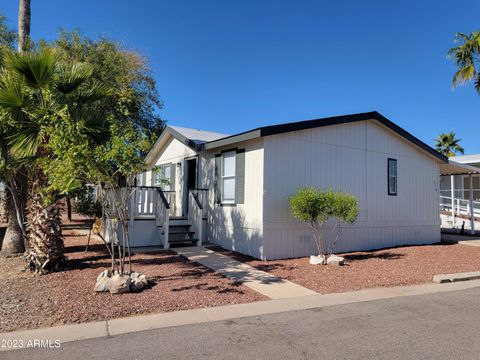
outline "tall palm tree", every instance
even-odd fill
[[[28,50],[29,44],[30,33],[31,19],[31,11],[30,0],[20,0],[19,3],[18,29],[18,50],[20,53],[24,53]]]
[[[457,153],[464,154],[464,149],[459,143],[461,139],[456,138],[456,132],[451,132],[449,133],[443,133],[439,135],[435,141],[435,146],[437,151],[448,157],[455,156]]]
[[[480,75],[478,71],[480,51],[480,31],[475,31],[468,35],[463,33],[457,33],[455,39],[456,42],[461,42],[458,46],[451,48],[448,52],[449,57],[452,58],[458,69],[454,75],[452,82],[452,87],[464,84],[472,80],[474,80],[475,89],[480,93]]]
[[[14,200],[13,196],[6,196],[8,211],[8,227],[0,250],[5,254],[16,254],[23,253],[26,249],[25,228],[23,223],[26,198],[25,190],[26,186],[26,180],[21,171],[16,171],[16,178],[11,179],[12,183],[6,185],[10,195],[13,191],[18,197],[19,205],[15,206]],[[18,28],[18,51],[24,54],[28,49],[29,45],[31,21],[31,0],[19,0]],[[13,184],[16,187],[12,188]]]
[[[29,52],[24,54],[8,53],[5,59],[5,68],[0,74],[0,109],[4,113],[0,119],[7,134],[7,149],[13,174],[20,166],[29,169],[30,180],[27,225],[28,246],[27,263],[32,270],[43,272],[59,269],[65,262],[59,210],[55,200],[55,189],[52,189],[52,180],[49,176],[49,166],[64,154],[53,151],[51,143],[60,139],[77,137],[84,139],[83,135],[91,133],[94,138],[99,124],[95,111],[95,104],[108,95],[108,89],[101,85],[91,82],[92,68],[84,64],[75,64],[67,66],[59,65],[52,51],[44,50],[40,52]],[[67,179],[68,184],[74,183],[77,179]],[[86,129],[81,135],[78,129]]]

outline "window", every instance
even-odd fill
[[[388,161],[388,170],[387,168],[388,174],[388,195],[391,195],[396,196],[397,194],[397,161],[398,160],[389,158]]]
[[[170,164],[164,164],[159,166],[154,169],[153,178],[153,185],[159,187],[164,191],[170,191],[173,187],[172,180],[171,182],[172,176],[172,165]]]
[[[236,151],[232,151],[228,152],[222,154],[221,179],[221,202],[227,204],[235,204],[235,184],[236,162]]]
[[[146,174],[145,172],[141,172],[143,173],[139,173],[136,177],[136,181],[135,182],[136,186],[145,186],[146,184]]]

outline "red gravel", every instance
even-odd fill
[[[0,258],[0,271],[4,280],[0,294],[0,331],[9,331],[26,328],[34,328],[69,323],[77,323],[157,312],[163,312],[266,300],[264,296],[221,276],[198,264],[189,261],[170,252],[136,254],[133,258],[133,270],[145,274],[152,283],[151,287],[141,292],[118,295],[111,295],[107,293],[95,293],[93,289],[97,275],[110,266],[110,259],[102,243],[94,243],[89,252],[84,252],[86,237],[73,230],[65,230],[65,244],[70,266],[69,270],[36,277],[28,272],[22,272],[25,261],[21,258]]]
[[[348,263],[342,267],[310,265],[308,258],[267,261],[261,261],[239,254],[227,251],[222,252],[258,268],[323,294],[358,290],[364,288],[419,284],[431,282],[433,275],[474,271],[480,271],[480,247],[476,247],[457,244],[437,244],[433,245],[400,247],[368,252],[358,252],[343,254]]]

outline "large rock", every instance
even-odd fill
[[[120,294],[130,292],[131,280],[130,276],[126,275],[122,275],[116,274],[111,277],[109,282],[108,284],[108,288],[111,294]]]
[[[318,255],[316,256],[312,255],[311,257],[310,255],[310,264],[315,265],[325,265],[327,262],[326,257],[322,255]]]
[[[97,277],[96,284],[94,290],[98,292],[106,292],[108,291],[112,294],[120,294],[130,292],[135,292],[140,291],[148,287],[148,281],[145,275],[142,275],[136,272],[134,272],[129,275],[121,275],[117,272],[113,273],[109,270],[105,270]]]
[[[147,287],[148,286],[148,282],[145,275],[141,275],[135,272],[130,275],[131,283],[131,291],[133,292],[140,291]]]
[[[345,261],[345,258],[333,254],[328,257],[327,262],[328,265],[340,266],[344,265]]]
[[[112,274],[110,270],[105,270],[97,277],[96,284],[94,290],[97,292],[104,292],[109,291],[109,284]]]

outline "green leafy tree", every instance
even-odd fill
[[[135,141],[137,146],[136,150],[145,155],[163,130],[164,124],[157,112],[163,107],[157,90],[155,81],[148,66],[145,58],[136,52],[125,49],[117,42],[104,38],[93,40],[86,37],[79,31],[71,31],[61,30],[58,39],[51,43],[41,42],[39,47],[55,47],[59,62],[67,64],[77,62],[90,64],[93,69],[91,80],[99,82],[108,86],[112,89],[112,93],[108,100],[102,103],[97,112],[109,119],[110,126],[118,127],[118,129],[112,129],[112,132],[123,131],[125,136]]]
[[[437,151],[448,157],[455,156],[457,153],[464,154],[464,148],[459,144],[461,139],[456,138],[456,134],[454,131],[449,133],[443,133],[439,135],[435,141],[435,147]]]
[[[335,192],[331,190],[323,191],[316,188],[311,187],[299,189],[289,200],[291,212],[294,217],[302,221],[307,222],[313,232],[318,251],[320,256],[324,257],[332,254],[340,236],[340,227],[342,223],[352,224],[357,220],[359,212],[358,201],[353,195],[341,192]],[[331,219],[335,220],[332,230],[333,237],[328,245],[325,239],[324,232],[325,224]]]
[[[480,32],[476,31],[469,34],[457,33],[454,40],[460,44],[452,48],[448,51],[448,55],[453,61],[458,68],[452,80],[452,87],[464,84],[473,80],[475,88],[480,93],[480,75],[478,71],[480,55]]]

